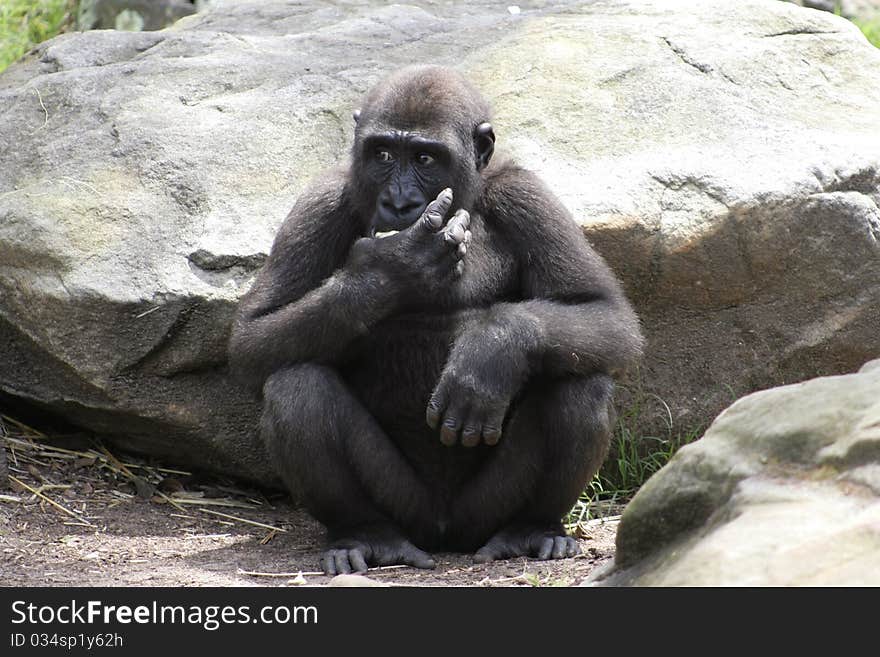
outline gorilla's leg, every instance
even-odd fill
[[[410,543],[398,527],[417,527],[431,518],[431,497],[410,466],[333,369],[315,364],[302,364],[283,369],[270,376],[264,387],[264,406],[261,429],[268,450],[285,482],[295,494],[300,491],[309,512],[327,527],[330,544],[323,561],[327,573],[362,571],[369,565],[407,564],[425,568],[435,566],[430,556]]]
[[[552,381],[536,380],[531,384],[513,412],[499,444],[489,448],[489,456],[482,470],[462,490],[453,509],[453,535],[459,539],[463,548],[473,549],[486,542],[476,553],[476,561],[483,561],[520,556],[531,556],[544,559],[574,556],[579,551],[576,542],[565,535],[560,519],[572,506],[607,454],[611,434],[613,381],[609,376],[597,375],[587,378],[570,378]]]

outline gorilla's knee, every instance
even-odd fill
[[[305,421],[323,414],[327,403],[332,403],[335,374],[329,368],[311,363],[304,363],[289,366],[273,373],[266,381],[263,388],[264,406],[264,416],[268,415],[275,419],[295,417],[299,421]]]

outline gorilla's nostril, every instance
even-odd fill
[[[421,203],[410,203],[399,209],[398,214],[402,219],[406,219],[408,221],[415,221],[422,213],[425,206]]]
[[[381,204],[386,210],[401,214],[405,214],[419,209],[422,204],[416,201],[411,201],[406,199],[394,198],[386,198],[381,200]]]
[[[419,218],[426,204],[418,202],[387,199],[382,201],[381,205],[382,209],[387,216],[392,217],[397,220],[397,222],[409,224]]]

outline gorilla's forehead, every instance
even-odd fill
[[[362,128],[361,137],[365,139],[372,137],[380,137],[403,144],[417,143],[421,141],[439,142],[451,146],[457,145],[461,141],[459,133],[455,126],[451,126],[447,124],[433,125],[422,125],[410,122],[403,123],[395,122],[382,122],[374,121]]]

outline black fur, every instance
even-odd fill
[[[612,377],[638,361],[642,344],[638,321],[614,276],[558,201],[534,175],[512,163],[491,162],[495,139],[486,102],[459,74],[439,67],[414,67],[398,72],[372,90],[358,113],[351,168],[327,174],[299,198],[279,232],[266,263],[240,306],[230,345],[231,367],[264,393],[263,436],[284,480],[303,494],[307,509],[328,528],[330,545],[323,562],[329,574],[393,563],[432,567],[431,550],[476,551],[477,561],[523,555],[549,559],[573,555],[577,544],[564,536],[560,520],[604,459],[609,442]],[[390,229],[401,230],[388,238],[372,237]]]

